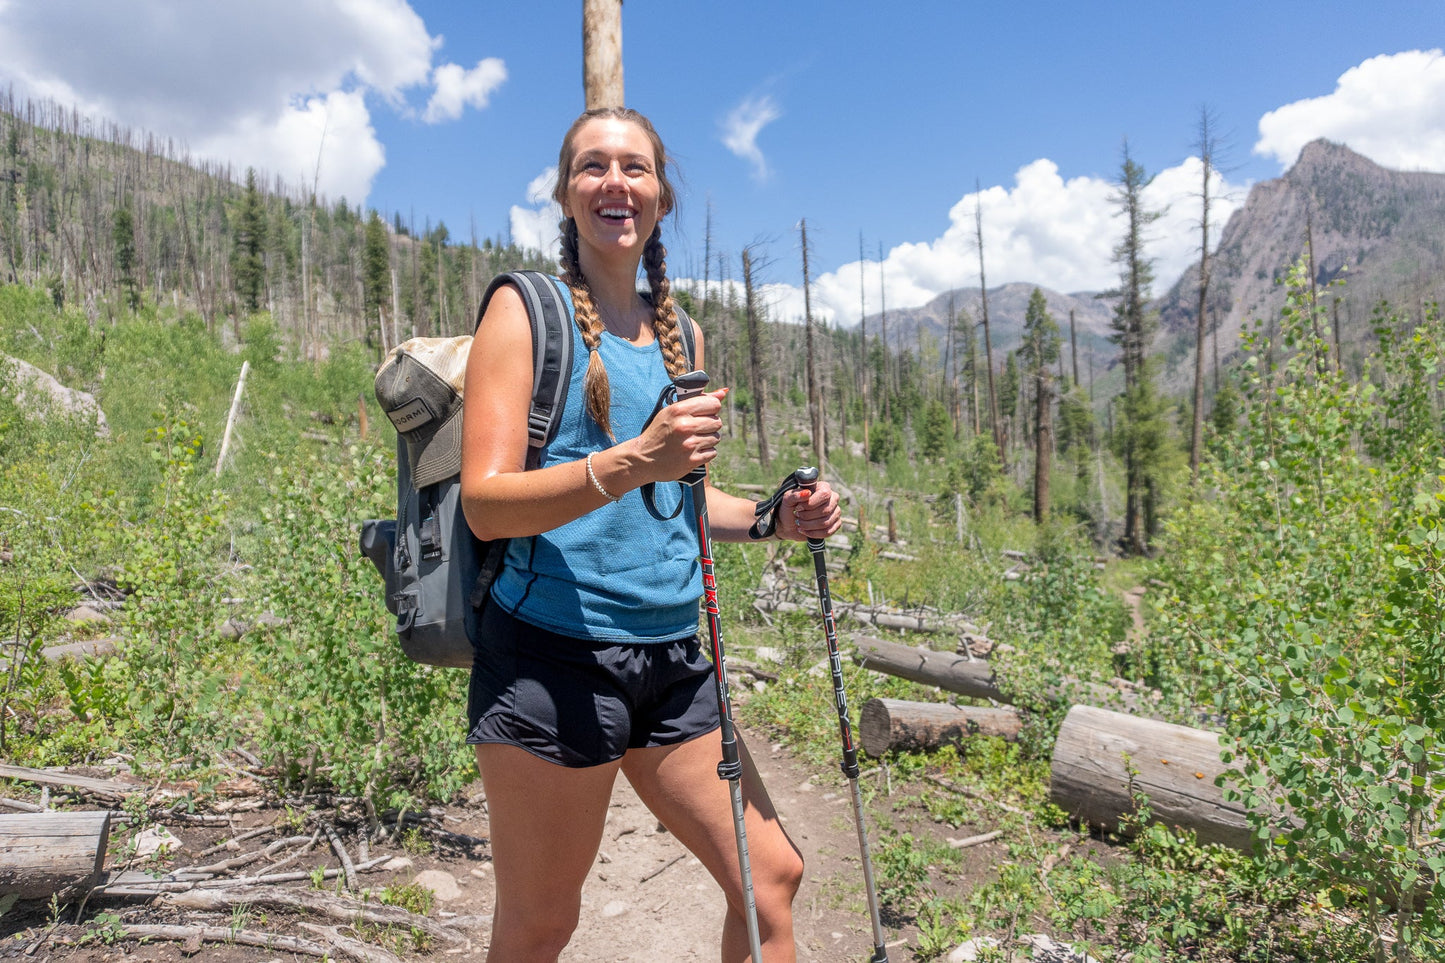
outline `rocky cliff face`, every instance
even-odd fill
[[[1343,146],[1319,139],[1305,146],[1296,164],[1282,177],[1256,184],[1225,226],[1211,264],[1209,323],[1218,325],[1219,357],[1226,366],[1239,352],[1239,332],[1253,320],[1276,316],[1285,296],[1280,280],[1307,249],[1307,238],[1312,236],[1314,273],[1321,301],[1334,313],[1337,299],[1344,358],[1366,355],[1372,347],[1369,317],[1380,300],[1414,311],[1421,301],[1438,299],[1445,290],[1445,174],[1390,171]],[[1199,272],[1196,264],[1159,300],[1161,331],[1154,350],[1164,359],[1163,385],[1174,390],[1191,380]],[[1344,286],[1328,286],[1334,280],[1345,280]]]

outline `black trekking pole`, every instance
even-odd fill
[[[869,963],[888,963],[874,876],[866,830],[859,778],[858,752],[853,740],[828,580],[825,555],[826,548],[824,540],[808,538],[807,543],[813,559],[821,612],[823,620],[842,747],[841,769],[850,785],[873,937],[874,951]],[[776,528],[775,512],[784,494],[795,489],[810,490],[816,485],[819,474],[817,467],[798,468],[784,480],[775,494],[757,506],[755,512],[757,519],[750,533],[754,539],[770,536]]]
[[[762,963],[761,944],[747,840],[741,782],[743,768],[732,716],[712,554],[706,495],[706,467],[700,467],[691,471],[680,480],[692,493],[707,619],[719,710],[722,759],[717,768],[719,778],[729,783],[730,794],[742,885],[745,915],[751,958],[754,963]],[[657,411],[672,397],[679,400],[700,394],[709,382],[708,375],[702,371],[692,371],[676,377],[659,400]],[[651,502],[650,492],[645,490],[644,499],[653,515],[658,514]]]

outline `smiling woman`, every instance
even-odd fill
[[[704,656],[698,634],[698,602],[712,562],[700,560],[698,530],[732,541],[748,540],[755,504],[696,482],[683,495],[688,510],[665,520],[645,507],[640,488],[703,472],[717,454],[724,389],[681,397],[650,415],[662,389],[676,386],[691,367],[679,326],[693,323],[673,304],[660,222],[676,205],[665,148],[651,123],[633,110],[611,108],[585,112],[563,138],[554,197],[563,212],[561,264],[580,348],[570,373],[570,399],[585,391],[585,403],[564,405],[556,436],[528,469],[527,413],[532,389],[531,327],[516,289],[501,286],[486,308],[469,356],[463,424],[461,499],[477,536],[510,539],[477,642],[469,693],[469,732],[487,791],[498,900],[489,960],[553,961],[570,940],[580,911],[582,885],[596,855],[616,776],[622,773],[652,812],[703,864],[727,897],[721,940],[724,960],[781,963],[795,959],[792,908],[803,866],[744,747],[722,733],[732,728],[721,659]],[[836,492],[820,481],[815,490],[791,492],[777,515],[782,538],[825,537],[841,524]],[[703,364],[702,334],[693,329],[697,365]],[[649,291],[637,291],[638,267],[645,268]]]

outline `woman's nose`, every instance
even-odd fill
[[[604,174],[603,181],[603,186],[609,188],[613,188],[621,186],[624,180],[619,162],[614,162],[609,164]]]

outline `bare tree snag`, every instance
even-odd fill
[[[1216,783],[1226,769],[1220,758],[1220,734],[1085,706],[1074,706],[1066,717],[1056,740],[1051,770],[1051,798],[1055,804],[1085,822],[1111,832],[1119,831],[1121,819],[1135,811],[1134,793],[1147,795],[1155,823],[1196,832],[1200,843],[1217,843],[1241,850],[1252,848],[1253,840],[1242,803],[1225,801],[1222,789]]]
[[[976,178],[975,213],[976,241],[979,259],[981,310],[981,320],[984,336],[985,362],[987,369],[987,392],[991,430],[1003,470],[1007,472],[1007,457],[1004,444],[998,401],[995,384],[987,295],[982,228],[981,203],[981,187]]]
[[[860,745],[871,756],[879,757],[891,750],[910,751],[934,749],[946,744],[959,744],[974,736],[995,736],[1010,741],[1016,740],[1023,724],[1018,710],[1010,708],[976,707],[875,698],[867,701],[862,708],[859,727]]]
[[[1195,361],[1190,453],[1191,482],[1197,482],[1202,446],[1203,407],[1204,403],[1204,358],[1210,261],[1209,255],[1210,182],[1216,145],[1213,130],[1213,119],[1207,107],[1201,107],[1197,145],[1200,152],[1202,172],[1200,229],[1201,235],[1201,255],[1196,322]]]
[[[826,446],[824,434],[825,428],[819,382],[815,364],[814,325],[811,310],[809,263],[809,252],[805,218],[800,222],[805,312],[806,344],[806,366],[811,437],[814,454],[814,465],[823,466]]]
[[[228,452],[236,418],[238,414],[245,383],[249,368],[249,361],[243,361],[234,395],[223,434],[222,442],[215,469],[215,475],[219,477],[223,468]]]
[[[754,264],[753,249],[745,246],[742,253],[745,294],[745,317],[749,347],[749,385],[753,393],[752,403],[758,446],[759,462],[765,470],[769,467],[770,457],[765,424],[765,412],[767,393],[764,372],[763,347],[761,341],[762,311],[753,277]]]
[[[624,106],[622,43],[622,0],[583,0],[583,58],[585,101],[587,109]]]
[[[110,814],[106,812],[44,812],[0,816],[0,894],[14,893],[25,899],[46,898],[55,893],[88,886],[102,874],[110,826]]]

